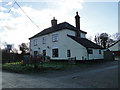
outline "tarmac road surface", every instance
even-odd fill
[[[58,71],[54,72],[41,73],[21,74],[14,73],[3,71],[2,74],[2,88],[118,88],[118,62],[116,61],[109,61],[111,62],[106,62],[101,64],[93,65],[88,65],[84,67],[77,68],[73,68],[69,70]]]

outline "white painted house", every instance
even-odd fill
[[[71,57],[76,57],[76,60],[84,60],[99,59],[103,59],[103,48],[87,39],[86,38],[86,34],[88,34],[84,31],[80,30],[80,18],[77,11],[77,15],[75,17],[76,27],[66,22],[64,22],[57,24],[57,21],[54,17],[51,21],[52,26],[48,28],[47,28],[30,38],[30,53],[31,55],[38,54],[42,54],[46,56],[51,56],[49,57],[53,60],[66,60]]]
[[[112,51],[120,51],[120,40],[117,41],[109,47],[109,50]]]
[[[114,53],[115,60],[120,60],[120,40],[117,41],[109,47],[109,50],[112,51],[113,55]]]

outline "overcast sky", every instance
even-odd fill
[[[25,15],[16,4],[14,6],[8,14],[8,12],[12,6],[14,2],[14,0],[5,0],[8,2],[4,2],[0,0],[0,6],[1,4],[0,11],[0,20],[1,24],[0,29],[0,42],[6,42],[9,44],[13,44],[16,46],[17,46],[23,42],[27,43],[29,40],[28,38],[32,37],[34,35],[42,30],[51,26],[51,20],[54,16],[58,21],[58,23],[64,22],[65,21],[75,26],[75,18],[76,12],[77,10],[81,18],[80,24],[81,22],[81,30],[86,31],[87,33],[87,37],[92,36],[93,38],[95,34],[100,33],[107,32],[105,33],[113,34],[118,32],[118,4],[117,0],[108,0],[105,2],[97,2],[102,0],[90,0],[90,2],[87,1],[89,0],[38,0],[33,2],[33,0],[26,1],[24,0],[24,2],[21,0],[16,0],[21,7],[26,13],[34,22],[35,24],[39,26],[39,28],[36,27]],[[21,1],[23,2],[18,2]]]

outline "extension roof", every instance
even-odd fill
[[[78,43],[82,45],[87,48],[100,49],[104,49],[102,47],[96,44],[89,40],[85,38],[75,37],[77,36],[66,35]]]
[[[30,38],[29,39],[35,38],[40,36],[48,34],[54,32],[59,31],[65,29],[69,29],[73,31],[76,31],[77,30],[76,27],[75,27],[72,25],[66,22],[64,22],[59,24],[58,24],[54,26],[47,28],[37,34]],[[87,34],[87,32],[80,30],[80,32]]]
[[[120,40],[117,41],[113,44],[109,46],[109,48],[113,46],[119,42],[120,42]]]

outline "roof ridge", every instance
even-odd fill
[[[69,23],[65,21],[65,22],[60,23],[54,26],[49,27],[45,29],[44,29],[35,35],[30,38],[28,39],[30,39],[44,35],[54,32],[65,29],[70,29],[68,30],[76,31],[77,30],[76,27],[75,27]],[[87,33],[81,30],[80,31],[86,34]]]
[[[120,40],[120,39],[118,40],[114,43],[107,48],[109,48],[113,46],[119,42]]]

